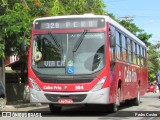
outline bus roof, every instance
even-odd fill
[[[36,21],[39,20],[43,20],[58,19],[73,18],[92,18],[90,17],[95,18],[104,18],[106,22],[109,22],[110,23],[119,29],[123,32],[127,34],[128,36],[137,41],[137,42],[145,47],[146,47],[145,43],[142,41],[129,31],[117,22],[108,16],[102,15],[87,14],[83,14],[85,15],[70,15],[58,16],[46,17],[38,18],[33,21],[33,23],[34,25]]]

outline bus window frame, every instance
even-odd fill
[[[116,44],[114,48],[115,50],[113,57],[114,55],[113,59],[110,55],[111,60],[114,59],[115,59],[126,62],[127,63],[128,63],[140,66],[147,67],[146,64],[147,66],[147,61],[146,50],[145,46],[142,45],[131,37],[129,36],[124,32],[118,29],[118,28],[111,24],[109,24],[109,28],[112,27],[114,28],[115,40],[115,44]],[[126,41],[126,56],[127,56],[126,60],[127,61],[123,60],[122,55],[122,48],[123,50],[122,41],[122,36],[124,36]],[[117,56],[117,46],[120,47],[120,53],[121,57],[119,59]],[[128,51],[128,42],[127,40],[131,41],[130,42],[130,47],[131,47],[130,51]],[[129,61],[128,54],[128,52],[132,53],[131,54],[131,61]],[[141,56],[141,54],[140,48],[141,46],[144,50],[142,54],[144,55]],[[117,43],[117,34],[118,32],[119,42],[119,46]],[[142,56],[143,61],[144,61],[142,66],[141,62],[141,58]],[[136,52],[138,52],[137,50],[137,46],[139,46],[139,53]],[[140,60],[138,65],[138,59]],[[134,55],[135,57],[135,63],[134,60]],[[110,48],[111,49],[111,45]],[[111,50],[109,51],[111,52]]]

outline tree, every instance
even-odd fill
[[[103,1],[104,0],[64,0],[66,1],[62,0],[53,0],[52,5],[51,12],[50,10],[50,15],[64,15],[79,14],[89,13],[100,14],[106,14],[106,11],[105,13],[104,9],[106,6]]]
[[[160,61],[159,57],[160,59],[160,55],[159,51],[156,50],[159,48],[160,48],[160,44],[156,44],[158,45],[150,45],[148,51],[147,50],[148,56],[148,67],[149,77],[149,81],[154,81],[156,78],[156,74],[160,69],[160,63],[159,65]]]
[[[152,34],[147,34],[146,32],[142,33],[141,31],[141,33],[136,36],[141,40],[148,46],[152,45],[151,44],[151,43],[147,41],[152,37]]]
[[[132,24],[132,20],[123,20],[119,22],[121,23],[119,24],[121,24],[128,30],[135,35],[136,35],[137,32],[141,32],[142,30],[138,28],[140,27],[137,27],[133,22]]]

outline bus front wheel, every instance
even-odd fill
[[[62,108],[61,106],[56,106],[53,104],[49,104],[50,111],[53,113],[55,112],[59,112],[63,109]]]

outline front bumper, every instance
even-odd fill
[[[38,91],[31,88],[30,89],[30,102],[48,103],[59,104],[58,101],[59,98],[65,98],[69,99],[68,98],[73,100],[73,103],[71,104],[108,104],[109,102],[109,88],[105,88],[97,91],[91,92],[93,91],[85,92],[52,92]]]

